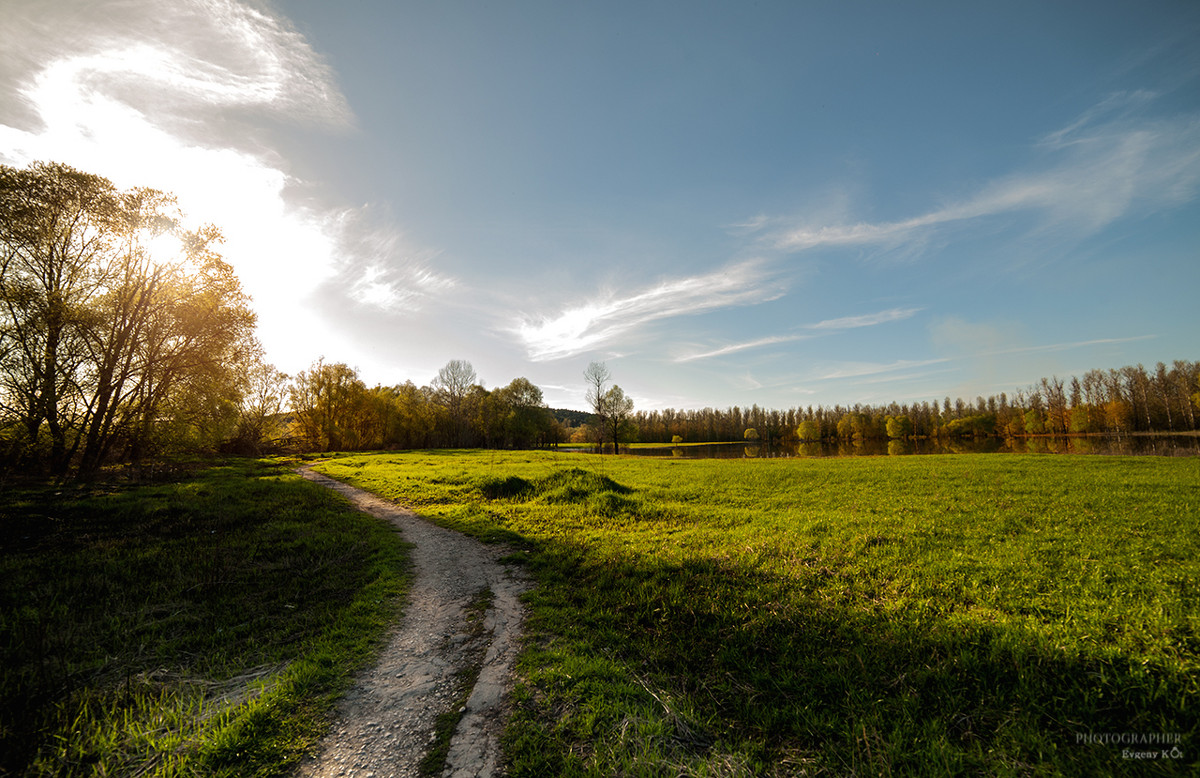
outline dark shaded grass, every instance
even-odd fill
[[[537,580],[508,747],[512,774],[669,775],[683,774],[1000,775],[1194,774],[1200,767],[1200,586],[1200,468],[1195,461],[982,456],[804,462],[665,462],[616,458],[463,455],[456,459],[415,454],[329,462],[328,472],[411,504],[442,523],[473,534],[517,541]],[[1119,735],[1180,737],[1178,759],[1124,759],[1122,747],[1091,736]],[[557,480],[591,483],[564,501],[544,501],[539,485]]]
[[[579,745],[621,730],[630,712],[597,693],[587,671],[564,681],[553,668],[566,655],[607,658],[596,670],[600,676],[640,673],[682,703],[678,710],[663,708],[667,725],[659,736],[661,765],[641,764],[644,774],[667,774],[674,765],[725,753],[741,754],[746,771],[768,774],[784,763],[807,764],[814,773],[899,775],[990,774],[1110,774],[1135,769],[1108,745],[1079,743],[1088,732],[1183,733],[1186,740],[1196,733],[1196,677],[1183,668],[1141,661],[1112,652],[1072,652],[1018,628],[941,619],[934,614],[894,613],[863,607],[855,595],[830,595],[821,581],[784,582],[739,563],[695,559],[680,565],[648,563],[645,559],[592,560],[586,552],[552,549],[534,562],[540,580],[555,582],[535,595],[536,625],[552,648],[526,659],[534,688],[544,685],[589,706],[589,716],[566,720],[551,737],[528,735],[541,722],[564,720],[551,696],[527,701],[513,734],[516,753],[575,755]],[[559,767],[570,772],[604,772],[589,760],[566,758]],[[1163,766],[1184,773],[1196,767],[1194,750],[1188,760]],[[532,775],[548,766],[536,759],[523,772]]]
[[[0,642],[5,658],[0,677],[0,773],[76,774],[148,772],[277,775],[318,738],[333,700],[353,670],[368,659],[397,609],[407,576],[404,546],[390,526],[352,510],[343,499],[273,464],[238,460],[158,486],[56,490],[32,488],[6,494],[0,502]]]

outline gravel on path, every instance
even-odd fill
[[[502,773],[500,742],[524,614],[519,597],[529,586],[517,569],[498,562],[508,549],[483,544],[460,533],[435,526],[398,505],[305,468],[299,471],[305,478],[344,494],[360,509],[391,522],[412,545],[414,577],[403,616],[390,635],[377,664],[362,675],[340,703],[335,723],[314,757],[305,760],[296,773],[297,778],[367,777],[396,778],[419,775],[418,766],[434,739],[435,719],[461,701],[460,671],[482,658],[479,674],[451,740],[442,776],[457,778],[496,776]],[[489,588],[493,596],[486,612],[482,631],[468,627],[467,607]]]

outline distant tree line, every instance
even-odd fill
[[[1200,407],[1200,362],[1092,371],[1067,381],[1052,377],[1015,394],[899,405],[766,410],[758,408],[638,411],[603,363],[592,362],[583,373],[589,411],[549,411],[539,388],[522,376],[495,390],[483,387],[469,362],[451,359],[428,385],[366,386],[352,367],[322,360],[291,377],[267,363],[254,336],[255,316],[234,272],[215,249],[222,239],[215,226],[187,229],[171,195],[148,189],[117,190],[109,180],[58,164],[36,163],[23,170],[0,165],[0,470],[88,479],[107,463],[151,461],[164,455],[209,451],[248,454],[285,450],[348,450],[459,447],[528,448],[582,440],[614,452],[631,440],[662,443],[758,440],[767,444],[820,439],[1195,431]]]
[[[1010,397],[1005,393],[968,400],[947,398],[908,404],[796,407],[785,410],[767,410],[756,405],[721,409],[641,411],[631,416],[637,441],[658,443],[738,441],[750,437],[769,444],[809,440],[929,437],[1057,435],[1101,433],[1117,435],[1148,432],[1196,432],[1200,410],[1200,363],[1176,360],[1170,367],[1159,362],[1152,372],[1140,365],[1108,370],[1091,370],[1080,378],[1046,378]]]

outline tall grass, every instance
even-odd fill
[[[389,526],[352,510],[342,499],[274,464],[246,461],[211,468],[167,485],[61,492],[30,487],[0,497],[0,648],[0,775],[275,775],[284,772],[321,735],[334,698],[355,669],[370,657],[387,625],[393,621],[407,580],[405,547]]]
[[[417,507],[424,516],[483,538],[513,541],[539,583],[530,600],[532,637],[521,659],[517,711],[506,742],[516,775],[728,775],[732,774],[937,775],[972,773],[1007,775],[1186,774],[1200,769],[1200,460],[982,455],[828,460],[661,460],[578,455],[439,452],[346,457],[321,466],[326,473]]]

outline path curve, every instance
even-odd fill
[[[519,597],[529,586],[518,570],[497,561],[507,550],[428,523],[406,508],[303,467],[298,471],[304,478],[342,493],[359,509],[391,522],[414,547],[411,551],[414,575],[403,617],[391,633],[377,664],[362,674],[339,705],[336,721],[314,757],[304,760],[296,778],[368,777],[399,778],[418,775],[418,765],[433,739],[435,718],[451,709],[456,690],[456,673],[482,654],[483,664],[451,741],[443,777],[482,778],[501,774],[500,739],[524,615]],[[466,606],[488,587],[494,595],[484,617],[484,633],[474,639],[467,628]]]

